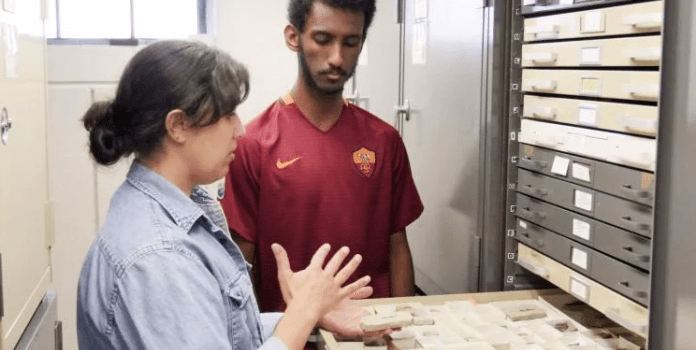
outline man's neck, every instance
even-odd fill
[[[344,101],[340,93],[328,95],[310,88],[300,78],[298,80],[290,93],[295,103],[300,110],[309,121],[320,129],[325,131],[331,128],[339,118],[343,108]]]

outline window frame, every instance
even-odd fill
[[[134,14],[133,9],[135,0],[129,0],[130,4],[130,38],[124,39],[100,38],[61,38],[60,15],[60,0],[55,0],[55,16],[56,38],[47,38],[48,45],[98,45],[121,46],[134,46],[146,44],[159,40],[161,38],[136,38],[135,33]],[[198,16],[197,20],[198,24],[198,35],[208,36],[213,41],[216,33],[215,28],[216,0],[197,0]]]

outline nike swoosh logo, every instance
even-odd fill
[[[278,169],[283,169],[287,167],[298,160],[302,158],[303,157],[296,157],[288,161],[283,162],[282,163],[280,159],[278,159],[277,164],[276,163]]]

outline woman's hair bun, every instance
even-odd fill
[[[105,165],[110,165],[115,163],[123,156],[131,153],[128,147],[127,136],[117,132],[114,121],[114,110],[111,102],[107,101],[94,102],[83,117],[83,122],[84,126],[89,132],[89,137],[90,151],[95,160],[100,164]]]

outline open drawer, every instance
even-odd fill
[[[639,349],[644,346],[644,340],[629,332],[571,295],[558,289],[534,290],[479,293],[362,300],[357,302],[373,313],[390,312],[389,308],[396,310],[400,308],[410,309],[413,315],[425,309],[437,321],[432,325],[409,326],[391,336],[388,345],[366,346],[363,342],[338,339],[329,332],[320,329],[319,350],[378,350],[377,348],[400,350],[420,348],[429,349],[508,349],[527,348],[538,342],[554,348],[563,349],[566,343],[586,344],[588,349],[607,349],[618,348]],[[544,317],[521,319],[513,316],[517,310],[543,310]],[[585,349],[585,347],[571,347],[571,349]]]

